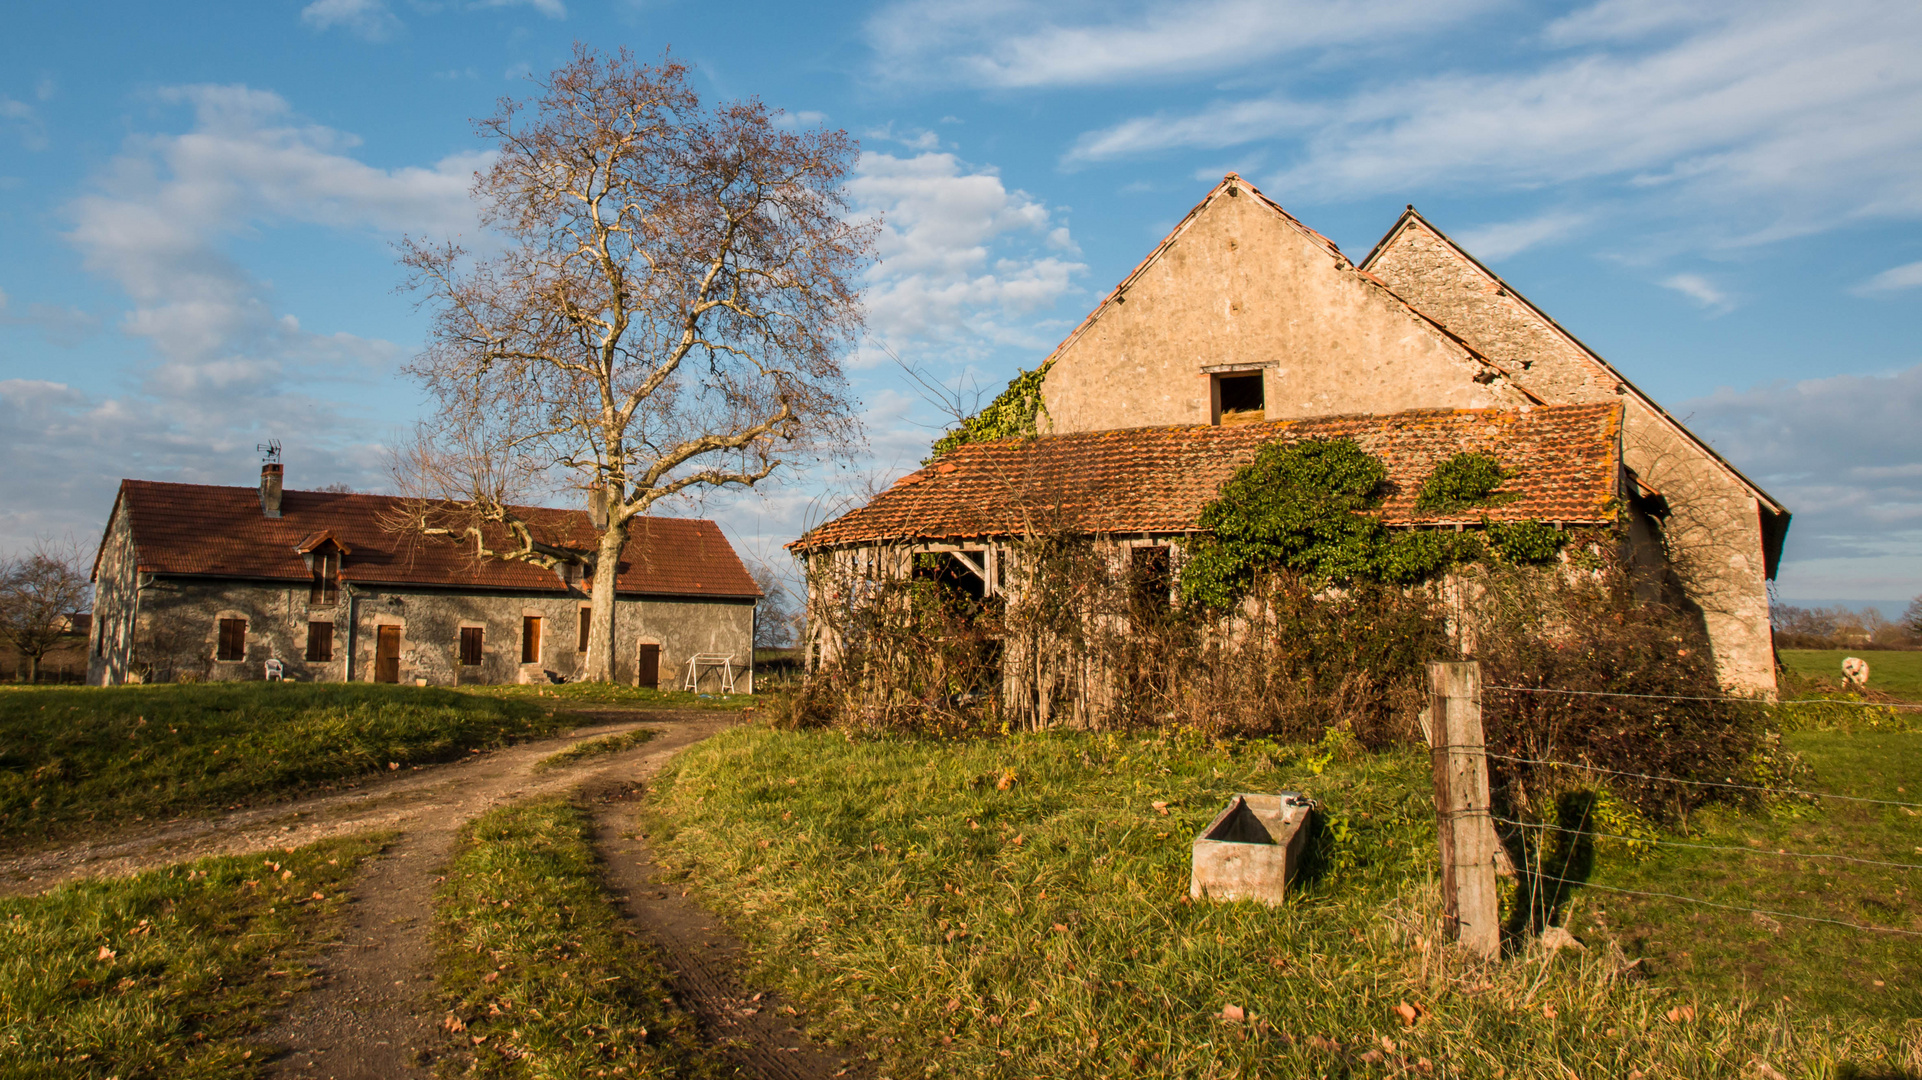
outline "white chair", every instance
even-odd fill
[[[688,662],[687,674],[683,689],[692,692],[697,691],[701,672],[718,668],[721,673],[721,688],[723,695],[736,693],[731,654],[695,654]]]
[[[270,658],[265,662],[264,671],[266,681],[284,681],[284,664],[277,658]]]

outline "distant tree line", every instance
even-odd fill
[[[1777,648],[1822,649],[1922,649],[1922,596],[1917,596],[1899,620],[1890,620],[1873,608],[1857,611],[1838,605],[1823,607],[1805,607],[1777,604],[1770,610]]]

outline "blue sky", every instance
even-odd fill
[[[249,484],[261,440],[285,443],[290,486],[386,487],[383,448],[419,414],[421,395],[396,369],[420,343],[426,320],[402,294],[391,245],[398,236],[473,234],[466,185],[485,151],[467,122],[564,60],[575,40],[653,58],[670,45],[711,97],[759,96],[800,123],[844,127],[862,140],[855,199],[888,222],[869,290],[871,344],[850,360],[871,443],[854,468],[684,510],[718,516],[748,551],[770,555],[833,502],[915,466],[943,417],[888,360],[890,350],[949,386],[991,389],[1041,358],[1226,170],[1237,170],[1358,259],[1411,201],[1796,511],[1779,592],[1787,599],[1901,600],[1922,591],[1922,69],[1922,6],[1911,2],[1522,4],[1495,0],[1338,0],[1334,2],[883,3],[843,7],[566,0],[294,0],[288,3],[17,5],[0,56],[0,550],[42,533],[96,536],[120,476]]]

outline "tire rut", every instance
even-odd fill
[[[640,795],[641,785],[624,776],[584,788],[594,812],[596,844],[612,894],[636,930],[663,955],[678,999],[696,1018],[705,1039],[713,1043],[743,1075],[758,1080],[832,1080],[836,1078],[869,1078],[874,1074],[866,1061],[855,1053],[835,1051],[812,1041],[805,1033],[801,1013],[772,992],[751,990],[742,979],[746,947],[683,890],[663,881],[648,844],[633,820],[630,800]]]

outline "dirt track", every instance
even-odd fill
[[[622,837],[625,809],[616,801],[637,792],[675,753],[739,721],[733,713],[580,710],[588,724],[567,736],[528,743],[450,764],[379,777],[354,790],[198,819],[145,826],[54,849],[0,860],[0,896],[39,893],[76,878],[123,875],[195,858],[299,846],[334,837],[372,832],[396,833],[394,841],[366,866],[355,885],[346,923],[319,963],[321,978],[262,1038],[287,1048],[273,1066],[279,1076],[367,1080],[429,1076],[424,1065],[441,1044],[429,933],[432,892],[462,824],[495,806],[528,797],[582,790],[598,796],[599,843],[610,881],[645,938],[660,948],[682,997],[722,1056],[744,1076],[782,1080],[857,1075],[841,1058],[817,1052],[791,1026],[749,999],[732,974],[735,945],[716,929],[712,917],[679,895],[653,897],[652,865],[639,841]],[[638,727],[654,729],[656,738],[629,751],[535,774],[533,764],[580,739]]]

